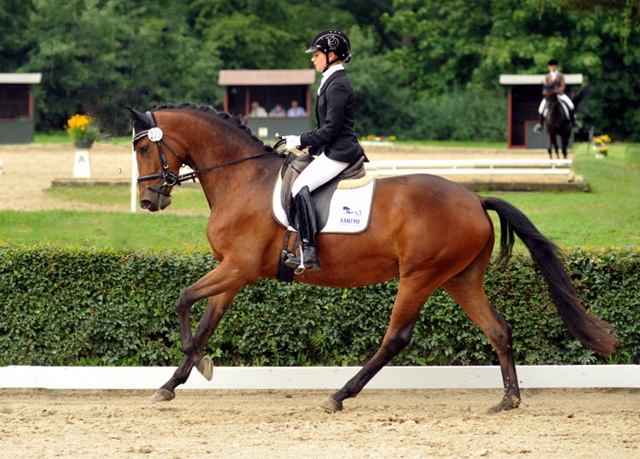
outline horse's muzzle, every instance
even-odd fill
[[[141,208],[154,212],[159,210],[163,210],[171,204],[170,188],[163,186],[162,187],[161,182],[152,188],[159,189],[167,194],[161,194],[155,191],[141,187],[142,189],[140,197],[140,204]]]

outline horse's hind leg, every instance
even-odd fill
[[[491,409],[495,412],[517,408],[521,401],[515,366],[512,344],[512,333],[511,328],[490,303],[486,296],[483,285],[484,276],[489,260],[493,244],[489,243],[475,261],[466,269],[446,282],[442,286],[463,309],[469,317],[485,334],[496,351],[498,355],[505,391],[502,401]]]
[[[198,352],[201,352],[207,342],[213,334],[223,316],[231,304],[238,290],[233,290],[208,299],[207,306],[195,332],[194,339],[198,348]],[[186,382],[194,365],[192,360],[187,356],[185,356],[169,381],[166,382],[161,388],[157,390],[152,399],[153,402],[171,401],[175,398],[175,388],[180,385]]]
[[[355,397],[378,372],[383,367],[404,348],[409,344],[414,326],[420,310],[428,298],[443,280],[436,281],[432,276],[422,273],[421,277],[415,274],[411,279],[401,278],[389,325],[381,346],[377,353],[373,356],[353,378],[346,383],[344,387],[324,400],[319,406],[330,411],[340,411],[343,407],[342,403],[344,399]],[[424,278],[431,279],[431,283],[425,285]]]

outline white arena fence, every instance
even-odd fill
[[[378,176],[386,176],[416,174],[430,174],[444,176],[477,175],[502,175],[506,176],[529,175],[545,175],[570,176],[572,160],[558,159],[475,159],[471,160],[399,160],[377,161],[365,163],[365,170]],[[137,165],[135,151],[132,156],[131,203],[131,212],[135,213],[138,205],[137,198]],[[193,171],[189,168],[183,168],[179,173],[187,173]]]
[[[175,367],[54,367],[32,366],[0,366],[0,388],[85,389],[126,390],[157,389],[173,375]],[[251,389],[256,390],[339,389],[359,371],[361,367],[215,367],[213,381],[207,381],[194,370],[186,384],[179,387],[186,389]],[[499,366],[398,367],[386,366],[367,384],[366,389],[484,389],[503,388]],[[517,366],[520,388],[640,388],[640,365],[573,365],[563,366],[542,365],[538,366]]]
[[[381,176],[414,174],[421,173],[440,175],[554,175],[570,175],[572,160],[558,159],[473,159],[467,160],[394,160],[365,163],[365,170]]]

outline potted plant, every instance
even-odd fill
[[[65,126],[75,144],[76,148],[90,148],[93,143],[100,137],[100,131],[98,127],[89,116],[76,114],[68,120],[67,126]]]
[[[596,150],[596,158],[601,159],[605,158],[608,154],[608,147],[605,142],[611,142],[611,138],[607,135],[603,135],[598,137],[593,137],[594,145],[594,150]]]

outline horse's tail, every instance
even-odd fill
[[[586,86],[576,93],[572,99],[574,105],[576,110],[580,104],[590,97],[594,91],[594,86],[589,82]]]
[[[588,313],[580,303],[569,276],[565,270],[560,258],[562,251],[554,244],[542,235],[528,218],[514,206],[499,198],[483,198],[483,209],[496,211],[500,219],[501,231],[501,246],[500,259],[505,261],[509,258],[514,242],[514,232],[525,244],[531,253],[549,287],[551,294],[561,318],[571,334],[589,348],[604,356],[615,352],[617,341],[610,332],[612,328],[609,323]]]

